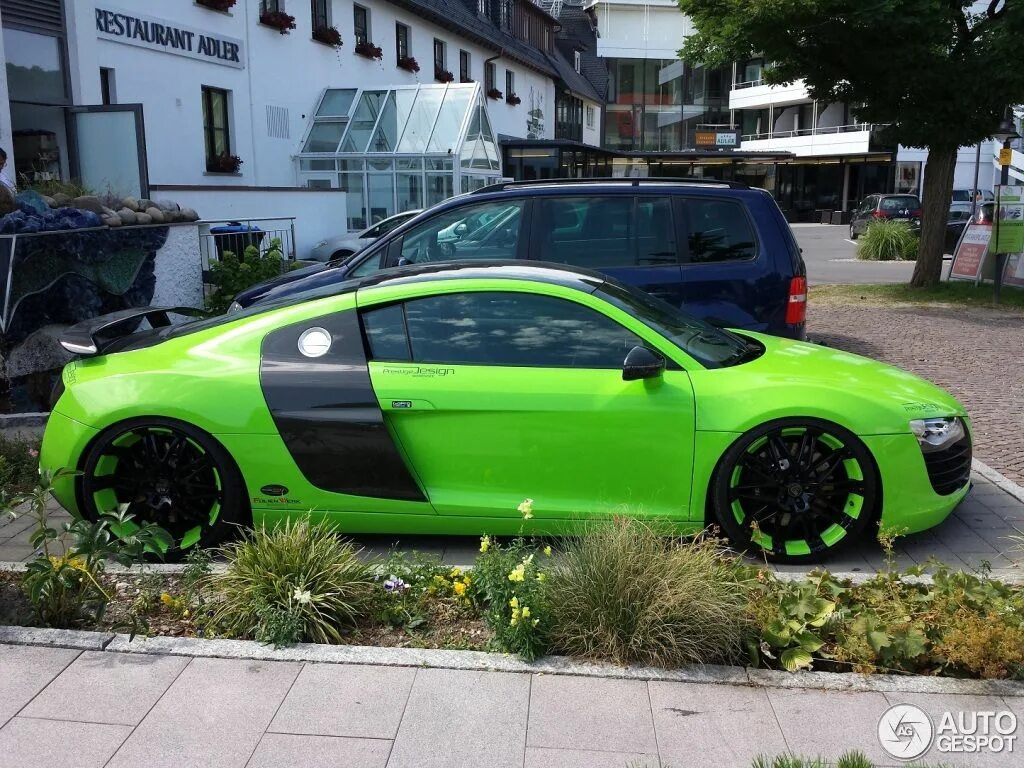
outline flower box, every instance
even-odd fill
[[[506,96],[506,102],[510,105],[515,106],[520,104],[522,100],[515,93],[511,93]]]
[[[195,0],[196,4],[215,11],[226,12],[236,4],[237,0]]]
[[[206,168],[208,172],[215,173],[237,173],[243,163],[239,156],[228,153],[223,154],[207,159]]]
[[[262,13],[259,19],[260,23],[278,30],[280,34],[288,34],[291,30],[296,28],[295,17],[282,11],[269,11]]]
[[[454,76],[452,72],[439,68],[435,68],[435,80],[442,83],[454,82]]]
[[[354,49],[355,53],[364,57],[371,59],[381,60],[383,57],[383,52],[381,48],[368,41],[362,41],[357,44]]]
[[[499,90],[495,88],[492,88],[486,92],[489,99],[500,100],[503,98],[503,93]]]
[[[313,32],[312,38],[317,41],[335,48],[340,48],[343,44],[341,34],[337,28],[332,26],[317,27]]]
[[[410,56],[406,56],[398,59],[397,64],[398,67],[410,72],[415,73],[420,71],[420,66],[414,57]]]

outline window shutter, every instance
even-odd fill
[[[0,11],[4,25],[17,24],[43,31],[63,34],[64,30],[63,4],[62,0],[0,0]]]

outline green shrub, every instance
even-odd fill
[[[538,556],[547,558],[550,547],[542,551],[519,537],[507,545],[502,545],[486,536],[481,539],[481,554],[477,559],[472,573],[485,605],[485,620],[494,634],[494,641],[500,651],[517,654],[528,660],[532,660],[546,652],[549,619],[545,596],[544,584],[547,574],[539,568]]]
[[[210,280],[215,289],[207,303],[210,310],[216,314],[224,313],[238,293],[252,286],[279,276],[284,268],[284,259],[281,240],[276,238],[271,241],[269,248],[263,253],[256,245],[249,245],[241,258],[231,251],[226,251],[221,258],[210,265]]]
[[[0,499],[4,496],[29,492],[39,480],[38,467],[38,444],[15,437],[13,438],[0,435]]]
[[[279,645],[300,641],[335,643],[342,642],[342,627],[353,624],[370,610],[373,587],[372,566],[360,560],[354,547],[337,536],[331,527],[323,523],[313,524],[307,519],[286,522],[277,528],[259,528],[246,532],[241,539],[220,549],[228,564],[224,572],[211,574],[206,581],[212,600],[212,624],[229,636],[254,638]]]
[[[857,242],[857,258],[863,260],[878,260],[882,261],[901,260],[913,260],[917,258],[919,246],[919,238],[911,229],[907,222],[899,220],[880,220],[871,223]]]
[[[547,570],[545,589],[550,621],[549,639],[553,651],[621,663],[644,663],[671,667],[693,663],[727,662],[739,659],[750,624],[744,567],[723,554],[715,540],[705,539],[685,542],[665,536],[653,526],[631,518],[596,524],[586,535],[569,540]]]
[[[829,768],[830,762],[820,758],[807,758],[792,754],[784,754],[773,758],[763,755],[756,757],[752,763],[752,768]],[[865,755],[858,751],[850,751],[842,754],[835,763],[835,768],[874,768],[874,763]]]

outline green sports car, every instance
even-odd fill
[[[89,517],[127,503],[139,518],[159,522],[186,546],[217,543],[235,523],[270,523],[311,512],[350,533],[514,534],[524,524],[517,507],[525,496],[535,500],[527,533],[565,533],[596,515],[625,514],[669,522],[684,532],[715,522],[738,546],[753,547],[780,561],[817,558],[881,523],[909,533],[939,524],[968,493],[971,461],[970,425],[963,407],[946,392],[902,370],[828,348],[764,335],[718,330],[646,294],[593,273],[540,263],[459,262],[397,269],[216,318],[171,325],[165,309],[128,310],[71,327],[60,342],[81,356],[64,369],[40,457],[44,469],[76,468],[79,475],[60,479],[54,492],[65,508]],[[145,316],[153,327],[137,331]]]

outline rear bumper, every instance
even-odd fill
[[[49,417],[40,450],[40,470],[54,473],[62,469],[77,470],[83,452],[90,441],[98,434],[98,430],[92,428],[54,410]],[[53,495],[62,506],[73,515],[79,515],[76,493],[76,477],[68,476],[54,482]]]

